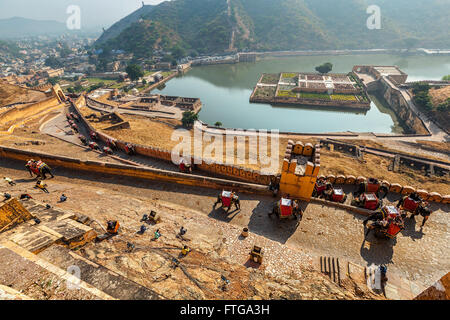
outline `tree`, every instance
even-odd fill
[[[60,56],[63,58],[66,58],[71,52],[71,51],[67,45],[68,44],[63,44],[61,48],[59,52],[60,52]]]
[[[414,83],[412,87],[412,91],[415,95],[420,93],[423,92],[428,93],[428,92],[430,88],[429,84],[425,82],[416,82],[418,83]]]
[[[83,91],[83,88],[81,84],[76,84],[74,88],[74,89],[76,92],[80,92]]]
[[[161,61],[164,62],[171,62],[175,59],[174,58],[172,55],[168,54],[166,54],[162,59]]]
[[[176,59],[180,59],[186,56],[186,50],[181,47],[178,45],[176,45],[170,50],[172,54],[172,56]]]
[[[187,128],[191,128],[194,124],[197,119],[198,121],[198,114],[195,113],[191,111],[184,111],[182,115],[182,122],[183,126]]]
[[[333,66],[334,65],[328,62],[316,67],[315,70],[320,73],[323,74],[325,74],[331,71]]]
[[[58,83],[59,79],[56,77],[52,77],[54,78],[50,78],[49,77],[48,82],[53,86]]]
[[[214,125],[214,126],[219,127],[223,126],[221,125],[223,124],[219,121],[217,121]]]
[[[131,81],[135,81],[144,76],[144,73],[139,65],[135,64],[131,64],[126,67],[126,71]]]
[[[447,76],[443,76],[442,80],[446,81],[450,81],[450,75],[445,75]]]

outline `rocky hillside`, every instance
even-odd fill
[[[331,0],[203,0],[175,0],[162,3],[156,6],[145,6],[115,24],[100,37],[95,45],[109,49],[122,49],[142,55],[136,48],[145,44],[145,34],[159,29],[162,35],[154,48],[169,50],[176,45],[188,51],[195,51],[199,53],[219,53],[237,50],[246,50],[337,49],[433,47],[449,47],[450,41],[444,30],[448,30],[449,25],[446,13],[450,5],[450,0],[434,0],[426,2],[415,0],[386,1],[348,0],[335,1]],[[366,11],[369,5],[377,4],[381,11],[381,29],[369,30],[366,24],[369,15]],[[132,37],[128,37],[136,28],[147,29]],[[159,24],[155,26],[143,21],[152,21]]]
[[[137,22],[143,17],[151,12],[154,6],[150,5],[145,5],[124,18],[117,22],[108,29],[107,32],[104,32],[97,41],[97,43],[104,43],[110,39],[114,38],[120,35],[122,31],[123,31],[129,27],[133,24]]]

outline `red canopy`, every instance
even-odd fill
[[[288,216],[292,214],[292,200],[290,199],[282,198],[280,201],[280,211],[282,216]]]

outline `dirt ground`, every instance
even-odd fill
[[[433,88],[429,90],[429,94],[431,97],[432,102],[434,107],[436,107],[443,102],[450,98],[450,86],[448,86],[438,89]],[[446,130],[450,130],[450,110],[447,109],[446,111],[442,112],[434,109],[432,112],[433,115],[436,119]]]
[[[388,170],[391,160],[383,157],[368,154],[364,154],[364,162],[360,162],[343,153],[329,151],[327,148],[321,148],[321,166],[319,174],[325,175],[330,174],[338,175],[339,174],[372,177],[421,189],[438,192],[443,195],[450,194],[450,183],[446,177],[427,177],[421,172],[402,167],[403,172],[393,172]],[[179,142],[172,141],[171,136],[175,129],[179,128],[181,124],[178,120],[148,119],[147,117],[123,115],[126,121],[130,122],[131,129],[108,130],[103,132],[118,139],[144,145],[170,150]],[[280,172],[288,140],[299,141],[315,145],[321,139],[294,136],[287,138],[279,138],[278,159],[278,169],[274,173]],[[396,151],[394,147],[390,148],[380,142],[369,140],[349,140],[349,143]],[[446,150],[448,143],[430,143],[418,142],[435,150]],[[251,144],[247,136],[245,142],[247,161],[249,156],[255,154],[248,150],[258,150],[257,145]],[[259,171],[263,166],[258,158],[258,164],[251,164],[247,163],[243,166]],[[99,129],[110,125],[109,121],[103,122],[94,121],[90,123]],[[88,108],[81,108],[83,114],[87,115],[91,113],[100,114]],[[239,160],[237,143],[235,141],[234,156]],[[205,143],[203,147],[204,152],[211,143]],[[272,155],[270,151],[271,146],[268,142],[268,156]],[[412,150],[414,146],[405,145],[405,147]],[[441,159],[443,158],[426,155],[431,158]],[[224,137],[223,145],[227,144]],[[190,134],[193,138],[193,129]],[[226,155],[224,152],[224,160]]]
[[[144,116],[130,115],[122,115],[123,119],[131,124],[129,129],[105,130],[103,132],[117,139],[134,143],[168,150],[172,150],[179,142],[178,140],[172,140],[171,138],[176,129],[183,129],[179,120],[165,119],[150,119]],[[252,141],[247,137],[245,140],[245,157],[247,160],[251,157],[257,158],[257,164],[246,163],[241,165],[244,167],[257,170],[267,166],[262,164],[258,156],[259,147],[257,142]],[[278,169],[281,168],[286,146],[289,139],[280,137],[278,151]],[[102,122],[90,121],[95,128],[100,130],[111,125],[111,122],[107,121]],[[238,144],[236,140],[234,143],[234,155],[238,165],[238,159],[243,161],[243,157],[238,154]],[[91,109],[84,107],[79,110],[86,116],[93,113],[99,116],[100,112],[95,112]],[[203,151],[205,152],[217,141],[213,140],[208,142],[203,142]],[[271,146],[270,139],[268,139],[267,148],[267,156],[271,158]],[[301,139],[305,144],[306,142],[317,143],[318,139]],[[226,151],[224,147],[222,161],[226,160]],[[193,130],[189,130],[192,141],[194,135]],[[227,139],[223,138],[221,143],[225,146]],[[194,146],[192,142],[191,152],[194,153]],[[216,152],[211,152],[212,157],[216,157]]]
[[[431,97],[433,105],[436,106],[445,101],[450,97],[450,86],[448,86],[438,89],[433,88],[429,90],[429,93]]]

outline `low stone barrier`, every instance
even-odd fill
[[[27,151],[0,146],[0,152],[1,158],[23,161],[24,163],[31,158],[43,161],[51,166],[62,167],[70,170],[109,174],[131,178],[138,178],[152,180],[170,182],[185,185],[189,185],[199,187],[211,188],[220,190],[225,189],[248,193],[254,193],[266,195],[271,194],[266,186],[216,178],[187,174],[152,168],[143,168],[129,165],[108,163],[86,160],[88,161],[61,156],[57,156],[44,153]]]
[[[343,209],[360,214],[367,216],[371,215],[374,211],[358,207],[345,204],[337,202],[330,201],[318,198],[312,197],[311,202],[317,203],[328,206],[335,207]]]
[[[408,195],[414,192],[416,192],[423,200],[446,204],[450,203],[450,195],[443,196],[436,192],[429,192],[425,190],[421,189],[417,190],[413,187],[409,186],[403,186],[397,183],[391,183],[385,180],[381,181],[381,185],[388,187],[389,192],[396,193],[403,195]],[[326,180],[333,184],[340,184],[355,185],[367,180],[367,177],[360,176],[357,178],[351,175],[346,176],[342,175],[336,176],[331,174],[323,177],[323,175],[318,177]]]

